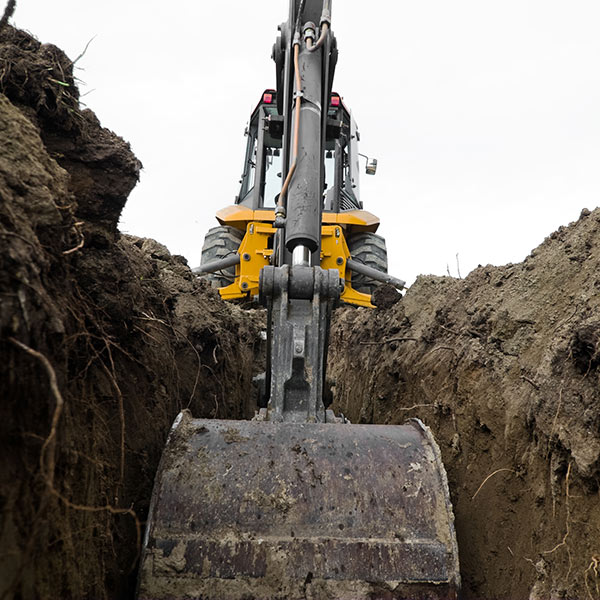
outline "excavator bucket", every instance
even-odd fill
[[[457,599],[460,582],[454,521],[445,473],[438,448],[428,429],[416,419],[402,426],[209,420],[193,419],[185,410],[174,423],[156,478],[142,558],[138,599],[192,599],[214,600],[285,599]]]

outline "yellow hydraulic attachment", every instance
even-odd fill
[[[235,281],[229,285],[218,290],[222,298],[229,300],[240,298],[257,296],[259,291],[260,269],[270,264],[273,253],[272,239],[276,231],[273,225],[275,215],[273,210],[254,210],[239,206],[228,206],[217,213],[217,219],[223,225],[229,225],[246,233],[239,247],[240,262],[235,268]],[[351,257],[346,240],[347,232],[374,232],[379,224],[379,220],[369,212],[360,210],[341,213],[323,213],[323,221],[321,233],[320,267],[324,269],[337,269],[345,283],[340,299],[347,303],[373,308],[370,295],[356,291],[352,286],[352,272],[346,268],[347,260]]]

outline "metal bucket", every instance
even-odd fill
[[[187,411],[176,419],[162,458],[155,484],[143,550],[138,596],[139,600],[185,598],[210,600],[338,598],[343,600],[364,598],[457,599],[460,582],[454,524],[446,477],[438,449],[428,429],[418,419],[401,426],[330,424],[300,424],[192,419]]]

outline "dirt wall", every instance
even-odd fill
[[[465,599],[500,599],[599,598],[600,514],[598,489],[600,460],[600,209],[593,212],[584,210],[579,221],[550,235],[522,264],[480,267],[463,280],[429,276],[420,277],[401,301],[373,311],[346,308],[338,311],[332,334],[330,373],[336,380],[336,408],[359,423],[399,423],[416,416],[433,428],[446,464],[455,512]]]
[[[142,168],[126,142],[101,126],[92,111],[80,109],[71,61],[56,47],[41,44],[23,32],[5,27],[0,36],[0,422],[0,598],[111,598],[132,596],[141,533],[158,460],[171,423],[179,410],[189,406],[196,416],[243,417],[252,413],[248,400],[256,348],[260,343],[255,322],[248,314],[221,302],[217,294],[193,276],[182,257],[171,256],[158,242],[120,235],[116,229],[120,212]]]

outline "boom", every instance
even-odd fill
[[[278,97],[282,103],[284,180],[275,213],[275,246],[276,264],[262,269],[260,281],[260,296],[268,311],[269,342],[264,403],[269,407],[261,411],[261,419],[276,421],[324,422],[328,419],[324,400],[327,344],[331,311],[343,288],[338,270],[324,270],[319,266],[324,189],[324,157],[327,114],[336,59],[335,40],[331,32],[331,0],[290,0],[290,17],[282,27],[272,53],[277,67]]]
[[[220,271],[222,279],[233,278],[220,292],[223,298],[258,294],[267,311],[268,354],[258,414],[251,422],[192,418],[188,410],[178,415],[167,442],[155,483],[140,568],[139,600],[199,598],[206,600],[338,599],[457,600],[460,583],[457,549],[447,482],[438,447],[428,429],[416,418],[404,425],[354,425],[334,416],[326,375],[326,359],[331,313],[342,292],[344,300],[371,307],[370,295],[358,291],[361,277],[403,283],[386,275],[385,241],[374,233],[379,221],[364,210],[353,188],[357,159],[355,124],[338,95],[331,95],[337,52],[331,25],[331,0],[291,0],[289,18],[281,27],[273,53],[277,68],[277,90],[268,90],[252,116],[242,186],[236,205],[219,212],[220,227],[211,229],[205,239],[204,273]],[[272,211],[265,206],[268,160],[282,150],[281,188]],[[335,156],[334,188],[325,190],[327,153]],[[278,110],[270,106],[275,96]]]

